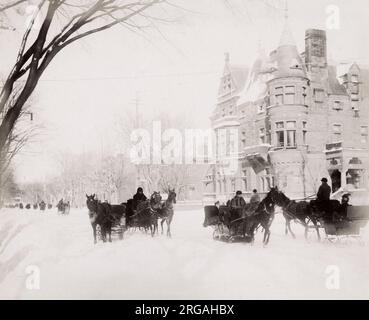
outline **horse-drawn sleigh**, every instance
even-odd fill
[[[214,228],[213,235],[213,239],[229,242],[253,242],[255,237],[256,230],[261,226],[264,230],[263,243],[268,244],[270,236],[270,227],[274,218],[274,204],[268,194],[260,203],[254,204],[248,204],[241,208],[232,208],[231,206],[220,205],[205,206],[205,219],[203,225],[205,227],[211,226]]]
[[[160,192],[155,192],[151,195],[150,199],[136,203],[133,199],[129,199],[125,204],[127,209],[126,212],[126,218],[127,228],[134,230],[140,229],[146,232],[150,231],[150,233],[153,237],[158,231],[158,221],[161,220],[161,230],[163,235],[165,222],[167,226],[167,236],[171,238],[171,230],[170,228],[174,213],[174,205],[176,202],[176,193],[174,189],[169,191],[167,199],[163,202]]]
[[[70,202],[68,201],[64,201],[62,198],[58,203],[56,207],[57,207],[57,212],[60,214],[64,215],[68,215],[70,211]]]
[[[95,244],[97,241],[97,237],[101,238],[104,242],[111,239],[111,234],[117,234],[119,239],[123,239],[123,235],[126,230],[141,230],[145,232],[149,231],[153,237],[158,231],[158,220],[161,220],[161,228],[163,234],[163,224],[167,223],[167,237],[171,236],[170,226],[173,218],[174,212],[173,204],[176,203],[176,194],[174,190],[170,190],[167,200],[162,203],[162,198],[159,192],[155,192],[151,195],[150,199],[136,203],[131,199],[126,202],[119,205],[111,205],[106,202],[98,201],[95,195],[86,195],[87,198],[86,203],[89,210],[90,223],[93,229]]]
[[[316,200],[306,201],[295,201],[290,199],[282,192],[275,188],[270,191],[270,197],[275,204],[282,208],[282,212],[286,220],[286,224],[285,233],[290,232],[293,238],[296,238],[290,226],[291,221],[295,221],[305,228],[305,238],[308,238],[310,230],[315,230],[319,241],[321,238],[319,229],[324,229],[327,239],[331,241],[339,240],[343,237],[360,237],[360,230],[366,226],[369,219],[369,206],[355,206],[349,204],[349,194],[343,194],[341,202],[334,199],[329,201],[328,206],[329,210],[325,210]]]
[[[324,212],[315,200],[307,201],[295,201],[290,199],[276,187],[270,189],[267,195],[254,210],[250,210],[250,204],[241,210],[232,208],[229,206],[205,206],[205,216],[204,227],[210,226],[214,227],[213,238],[217,240],[232,242],[239,240],[253,243],[255,230],[261,225],[264,230],[264,244],[268,243],[270,235],[270,227],[274,217],[274,207],[277,206],[281,208],[285,221],[285,233],[290,233],[294,239],[295,235],[291,228],[291,221],[298,223],[305,229],[305,238],[308,238],[310,231],[316,231],[318,239],[321,239],[319,229],[324,229],[327,239],[331,241],[338,241],[343,237],[351,237],[356,238],[360,237],[360,230],[367,225],[369,218],[369,206],[356,206],[350,205],[348,199],[341,202],[337,200],[330,200],[330,212]],[[346,193],[345,198],[349,197]]]

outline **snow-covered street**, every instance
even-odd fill
[[[296,240],[284,235],[284,221],[281,215],[277,216],[271,229],[272,233],[269,246],[264,248],[261,243],[261,233],[253,246],[243,243],[229,244],[212,240],[212,229],[203,227],[203,210],[176,211],[172,228],[172,240],[160,235],[153,238],[140,232],[126,233],[123,241],[93,244],[92,230],[88,220],[87,210],[72,210],[69,216],[56,215],[56,210],[49,211],[6,209],[0,212],[0,299],[172,299],[259,299],[263,298],[292,299],[312,298],[323,299],[344,298],[369,299],[369,233],[368,226],[363,232],[363,243],[332,244],[326,241],[319,243],[312,234],[310,243],[305,241],[302,228],[295,224],[291,225],[298,235]],[[40,269],[40,288],[31,290],[26,285],[30,265]],[[328,289],[326,285],[330,270],[329,265],[339,270],[339,289]]]

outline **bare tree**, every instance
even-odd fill
[[[0,151],[0,202],[2,201],[4,196],[9,188],[13,188],[14,181],[13,170],[11,165],[13,159],[21,150],[24,146],[37,136],[39,132],[40,127],[38,125],[30,124],[28,123],[33,114],[29,112],[29,105],[26,105],[22,111],[20,117],[18,118],[14,127],[8,136],[6,142],[4,146]]]
[[[145,27],[152,25],[156,21],[166,21],[154,17],[150,12],[152,8],[163,4],[166,0],[142,0],[138,1],[118,0],[88,0],[82,1],[50,0],[39,0],[38,5],[24,33],[15,64],[7,78],[0,93],[0,114],[4,114],[0,126],[0,151],[4,148],[17,120],[20,116],[23,108],[35,89],[42,75],[56,55],[66,47],[73,43],[93,34],[109,29],[117,25],[122,25],[131,30],[138,31]],[[0,13],[5,14],[8,10],[26,4],[26,1],[13,0],[0,5]],[[34,27],[36,19],[42,11],[44,15],[38,32]],[[58,19],[64,21],[62,26],[58,26],[54,21]]]

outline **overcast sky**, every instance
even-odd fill
[[[58,173],[54,155],[63,152],[79,152],[95,150],[107,152],[117,150],[117,121],[134,107],[134,101],[138,96],[140,112],[147,115],[158,114],[164,111],[172,115],[188,114],[193,127],[208,127],[210,115],[215,103],[218,84],[224,61],[224,52],[230,52],[232,63],[251,65],[261,45],[268,52],[277,47],[284,22],[284,1],[238,0],[171,0],[190,11],[172,11],[178,22],[159,26],[162,35],[155,31],[148,31],[144,37],[140,36],[120,27],[97,34],[74,44],[58,55],[44,75],[32,98],[35,121],[43,124],[43,133],[35,143],[18,157],[16,164],[18,180],[23,181],[39,179]],[[304,33],[307,28],[326,28],[328,5],[336,5],[340,10],[340,25],[338,30],[327,30],[329,58],[338,61],[354,61],[369,65],[368,17],[369,5],[367,0],[338,1],[314,0],[289,0],[289,19],[293,34],[300,51],[304,51]],[[24,27],[24,16],[17,16],[15,23],[18,27],[16,32],[0,30],[1,57],[0,62],[0,76],[5,77],[14,62]]]

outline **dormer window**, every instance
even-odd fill
[[[334,101],[333,109],[336,110],[342,110],[343,108],[342,109],[342,105],[341,101]]]
[[[265,128],[260,128],[259,131],[259,140],[260,144],[264,144],[265,142]]]
[[[354,94],[359,94],[359,85],[356,83],[352,85],[351,89],[351,93]]]
[[[362,126],[360,127],[361,139],[361,143],[367,143],[368,141],[368,126]]]
[[[351,82],[358,83],[359,81],[358,75],[351,75]]]

